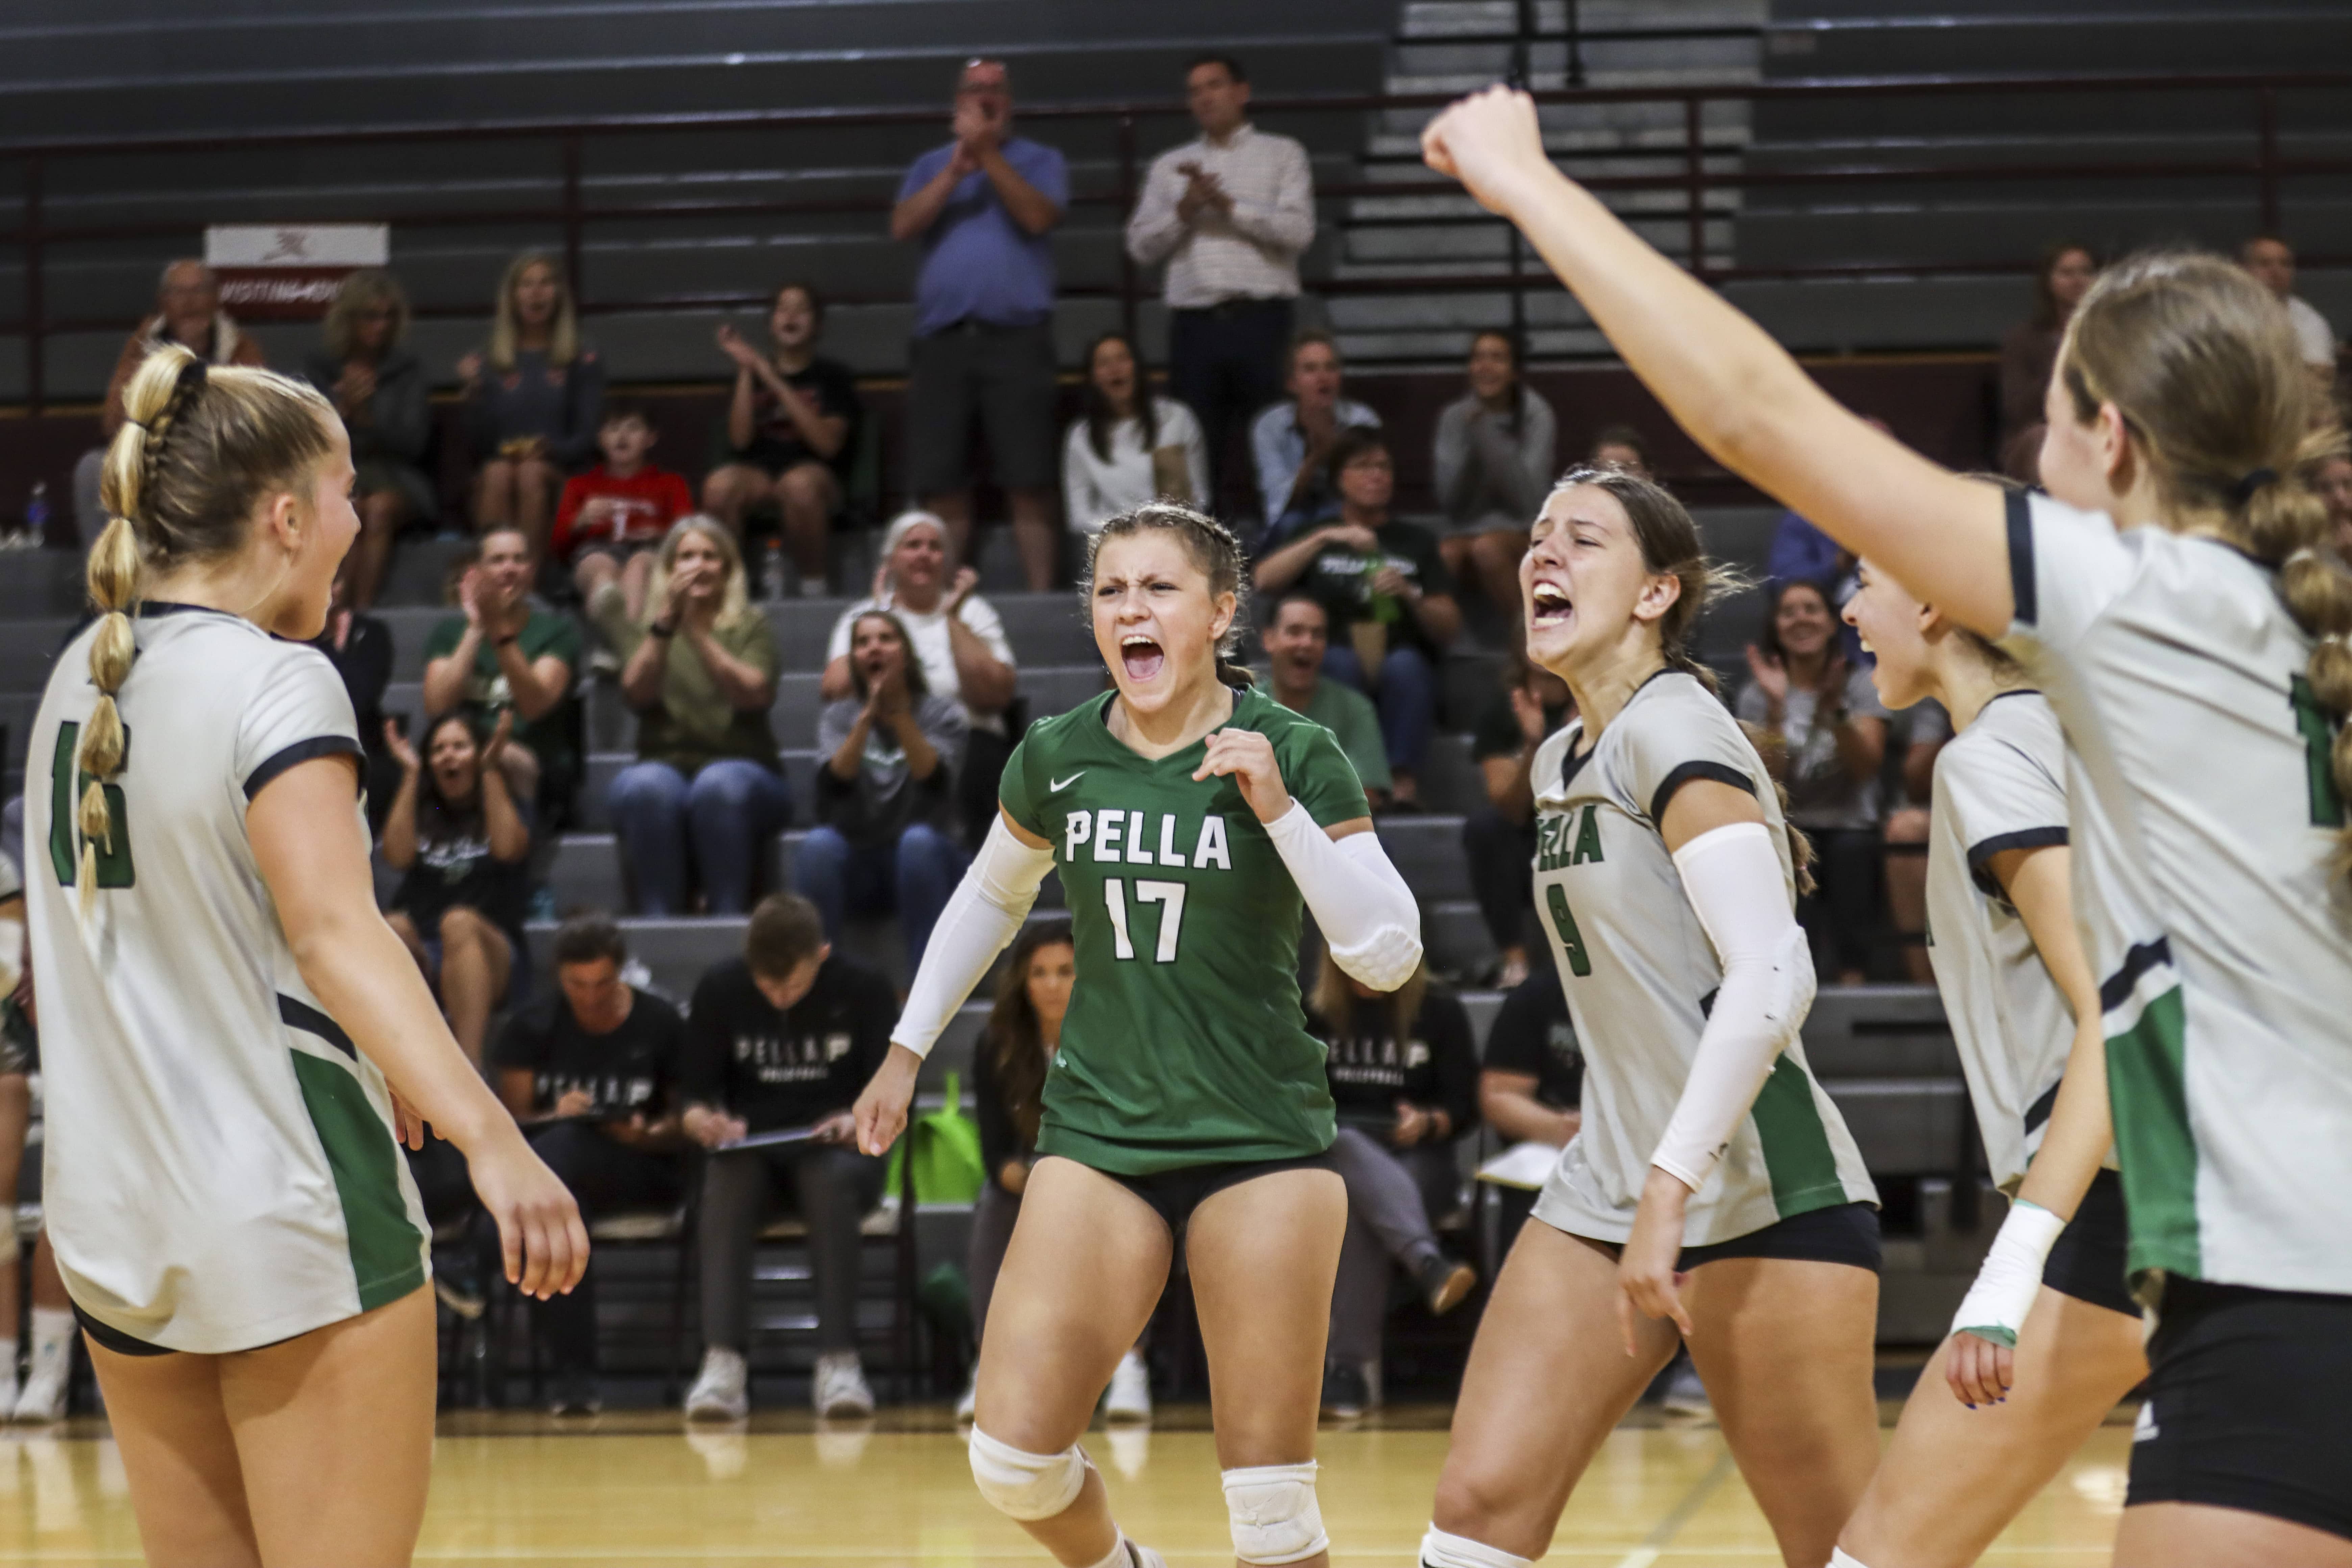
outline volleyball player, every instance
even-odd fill
[[[1003,774],[1001,816],[934,931],[887,1058],[856,1108],[861,1147],[879,1153],[901,1130],[922,1057],[1025,915],[1045,874],[1058,868],[1073,914],[1077,981],[1045,1086],[1039,1149],[982,1339],[971,1460],[982,1493],[1071,1568],[1139,1568],[1161,1562],[1117,1530],[1101,1481],[1076,1444],[1113,1370],[1148,1321],[1182,1241],[1209,1363],[1216,1440],[1236,1558],[1246,1564],[1327,1563],[1312,1458],[1330,1299],[1346,1219],[1345,1190],[1327,1157],[1336,1129],[1320,1046],[1305,1030],[1295,974],[1303,900],[1344,971],[1377,989],[1395,989],[1422,954],[1416,905],[1371,832],[1361,784],[1330,733],[1258,692],[1225,652],[1241,611],[1242,552],[1230,531],[1191,510],[1156,503],[1112,518],[1091,540],[1088,595],[1096,641],[1118,689],[1030,729]]]
[[[1798,1034],[1815,986],[1808,943],[1793,910],[1806,854],[1759,755],[1686,647],[1712,575],[1689,513],[1656,484],[1614,468],[1571,470],[1545,502],[1521,568],[1528,658],[1567,681],[1579,716],[1539,747],[1530,773],[1538,816],[1534,894],[1586,1061],[1582,1120],[1514,1245],[1472,1347],[1422,1562],[1429,1568],[1516,1568],[1544,1553],[1570,1491],[1609,1433],[1685,1340],[1730,1447],[1790,1564],[1819,1568],[1878,1458],[1872,1357],[1880,1251],[1874,1190],[1837,1110],[1810,1073]]]
[[[1959,626],[1865,560],[1843,616],[1875,658],[1871,678],[1890,709],[1933,699],[1948,710],[1956,734],[1935,762],[1927,886],[1930,955],[1995,1182],[2013,1204],[1945,1345],[1917,1384],[1868,1491],[1840,1537],[1853,1561],[1921,1568],[1966,1568],[2147,1373],[2139,1310],[2126,1289],[2126,1225],[2121,1184],[2112,1166],[2099,992],[2074,926],[2064,745],[2057,717],[2013,657]]]
[[[2158,254],[2106,269],[2069,321],[2047,392],[2040,471],[2050,496],[2011,495],[1948,473],[1840,409],[1761,330],[1649,247],[1548,163],[1529,100],[1496,89],[1454,105],[1424,133],[1427,158],[1522,228],[1649,387],[1708,452],[1979,635],[2000,639],[2027,662],[2061,719],[2090,810],[2074,814],[2077,921],[2101,992],[2111,1109],[2129,1221],[2128,1267],[2137,1299],[2157,1315],[2116,1561],[2141,1568],[2294,1563],[2301,1568],[2352,1565],[2352,915],[2346,901],[2345,804],[2352,772],[2343,714],[2352,703],[2352,580],[2325,544],[2326,510],[2298,476],[2343,437],[2320,420],[2286,315],[2266,290],[2220,258]]]
[[[503,1240],[508,1277],[540,1297],[576,1282],[587,1252],[575,1208],[457,1047],[415,966],[376,910],[358,795],[362,746],[342,682],[315,648],[337,568],[357,532],[350,450],[340,420],[317,391],[257,369],[215,369],[169,345],[142,363],[125,394],[129,421],[107,451],[101,492],[110,518],[88,570],[99,617],[59,657],[31,732],[27,888],[47,1088],[45,1215],[105,1397],[148,1560],[160,1563],[406,1563],[422,1517],[430,1457],[436,1349],[424,1219],[396,1145],[396,1127],[421,1147],[419,1115],[460,1147]]]

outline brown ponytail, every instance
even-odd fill
[[[1553,490],[1587,487],[1604,490],[1616,500],[1627,516],[1648,573],[1676,577],[1681,593],[1657,623],[1660,653],[1667,667],[1692,676],[1719,700],[1722,694],[1718,678],[1691,651],[1691,637],[1710,597],[1739,592],[1753,584],[1742,572],[1709,560],[1697,527],[1685,506],[1660,484],[1615,466],[1573,467],[1557,480]],[[1798,891],[1810,894],[1816,885],[1811,870],[1814,851],[1808,837],[1789,817],[1786,787],[1775,779],[1774,787],[1782,816],[1793,875]]]
[[[1240,658],[1241,630],[1248,621],[1249,584],[1243,569],[1244,552],[1240,541],[1229,529],[1206,514],[1171,501],[1153,501],[1111,516],[1088,540],[1087,567],[1080,584],[1081,598],[1090,615],[1096,558],[1103,543],[1113,538],[1132,536],[1152,529],[1172,531],[1181,540],[1189,556],[1208,580],[1212,598],[1229,593],[1236,596],[1236,611],[1226,633],[1214,649],[1216,679],[1229,687],[1241,690],[1255,686],[1255,675]]]
[[[145,571],[232,553],[242,545],[253,510],[264,493],[286,487],[331,452],[331,405],[314,388],[264,371],[238,368],[213,369],[175,342],[152,352],[131,379],[124,395],[125,423],[106,451],[99,494],[110,518],[86,569],[89,595],[101,616],[88,656],[90,677],[100,694],[82,733],[76,766],[92,781],[79,800],[79,908],[86,920],[94,903],[100,846],[111,852],[113,827],[103,785],[122,767],[128,739],[115,698],[131,673],[136,649],[131,620]]]
[[[2328,544],[2326,506],[2307,484],[2310,469],[2345,446],[2342,429],[2326,421],[2284,311],[2270,292],[2240,268],[2217,257],[2170,252],[2133,258],[2104,273],[2075,312],[2061,351],[2061,377],[2078,419],[2087,422],[2112,403],[2149,461],[2168,527],[2207,527],[2277,571],[2283,605],[2315,643],[2302,679],[2336,726],[2329,763],[2338,797],[2352,801],[2352,579]],[[2339,831],[2332,871],[2337,881],[2352,885],[2352,826]]]

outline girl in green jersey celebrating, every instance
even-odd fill
[[[1003,773],[1000,817],[933,932],[887,1058],[856,1108],[860,1147],[881,1152],[902,1129],[922,1058],[1026,915],[1046,873],[1058,868],[1073,915],[1077,981],[1045,1091],[1039,1150],[983,1336],[970,1457],[981,1492],[1070,1568],[1159,1568],[1160,1557],[1127,1541],[1112,1521],[1103,1484],[1076,1445],[1110,1374],[1156,1305],[1181,1237],[1207,1351],[1218,1448],[1237,1560],[1247,1564],[1326,1563],[1312,1455],[1330,1298],[1346,1218],[1345,1191],[1327,1155],[1336,1131],[1320,1045],[1305,1030],[1295,974],[1303,902],[1345,972],[1382,991],[1409,978],[1422,955],[1416,904],[1371,832],[1360,783],[1329,732],[1260,694],[1224,653],[1241,611],[1241,549],[1227,529],[1185,508],[1155,503],[1110,519],[1093,540],[1087,594],[1097,645],[1118,690],[1031,728]]]

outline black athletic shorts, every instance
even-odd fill
[[[2101,1169],[2087,1190],[2073,1219],[2063,1230],[2046,1258],[2042,1283],[2062,1294],[2137,1319],[2141,1309],[2129,1293],[2126,1267],[2127,1223],[2120,1179],[2116,1172]]]
[[[103,1323],[86,1313],[78,1304],[68,1302],[79,1326],[93,1342],[117,1354],[137,1357],[152,1357],[181,1353],[173,1349],[142,1340]],[[270,1348],[289,1342],[282,1340],[250,1348],[257,1350]]]
[[[1138,1177],[1101,1171],[1144,1200],[1162,1219],[1173,1237],[1181,1237],[1193,1211],[1208,1198],[1226,1189],[1257,1178],[1295,1170],[1337,1170],[1328,1152],[1309,1156],[1269,1161],[1199,1164]]]
[[[2173,1278],[2165,1282],[2158,1328],[2148,1345],[2151,1372],[2133,1444],[2126,1507],[2169,1501],[2253,1511],[2352,1540],[2352,1296],[2283,1292]]]
[[[1686,1272],[1712,1262],[1746,1258],[1839,1263],[1878,1273],[1882,1260],[1880,1227],[1876,1208],[1868,1203],[1854,1202],[1803,1212],[1725,1242],[1682,1249],[1677,1260],[1676,1270]],[[1595,1241],[1615,1257],[1622,1255],[1622,1244]]]

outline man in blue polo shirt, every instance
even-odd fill
[[[925,508],[947,521],[959,559],[971,558],[971,427],[976,416],[986,431],[994,479],[1007,494],[1024,567],[1033,591],[1051,588],[1061,541],[1055,522],[1056,364],[1052,335],[1055,272],[1048,237],[1067,206],[1067,167],[1060,152],[1011,133],[1012,99],[1007,70],[998,60],[974,59],[963,68],[955,97],[952,142],[918,157],[903,181],[891,225],[893,238],[921,244],[907,416],[910,488]]]

